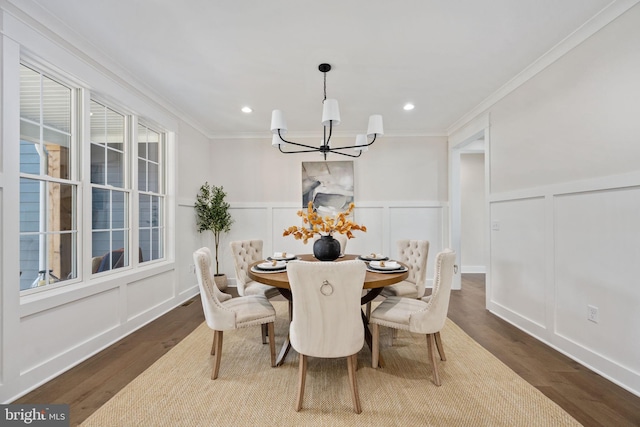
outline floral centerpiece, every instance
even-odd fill
[[[304,245],[317,234],[322,236],[321,240],[317,240],[314,244],[314,253],[317,258],[324,260],[330,260],[331,256],[319,256],[320,246],[331,244],[337,247],[337,253],[333,259],[337,258],[340,253],[340,247],[339,242],[335,241],[332,236],[335,233],[343,234],[349,239],[354,238],[352,231],[357,230],[365,232],[367,231],[365,226],[359,225],[348,219],[355,207],[355,203],[351,203],[346,211],[337,213],[334,217],[328,216],[323,217],[313,210],[313,204],[310,200],[306,212],[302,210],[298,211],[297,215],[303,219],[304,226],[300,227],[296,226],[292,226],[284,230],[283,236],[293,235],[296,240],[303,240]]]

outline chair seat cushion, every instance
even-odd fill
[[[280,294],[277,288],[273,286],[267,285],[253,281],[249,281],[245,286],[244,291],[244,295],[248,296],[249,295],[260,295],[268,297],[266,298],[271,298]]]
[[[371,314],[370,323],[375,323],[380,325],[403,330],[409,330],[410,318],[413,313],[423,310],[427,307],[427,303],[418,299],[398,297],[389,297],[382,302]]]
[[[218,298],[220,302],[224,302],[230,300],[232,297],[232,295],[220,291],[217,295]]]
[[[232,310],[236,313],[236,326],[237,328],[261,324],[275,321],[276,312],[272,304],[268,301],[266,297],[262,295],[253,295],[229,299],[222,304],[224,308]]]
[[[418,298],[418,293],[416,285],[413,283],[405,280],[396,284],[384,287],[381,293],[384,296],[394,296],[412,298]]]

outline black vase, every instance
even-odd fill
[[[315,258],[321,261],[333,261],[339,257],[341,251],[340,242],[329,235],[325,236],[321,236],[321,238],[315,241],[313,247],[313,251]]]

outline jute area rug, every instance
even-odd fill
[[[434,386],[425,337],[400,331],[391,348],[389,332],[381,328],[381,353],[386,365],[381,369],[371,369],[371,354],[366,344],[359,354],[357,378],[362,408],[361,415],[353,412],[347,375],[346,359],[309,359],[307,379],[303,406],[300,412],[293,411],[297,388],[298,354],[292,350],[281,367],[270,368],[269,347],[261,343],[259,326],[225,333],[222,359],[219,378],[213,382],[210,378],[213,358],[209,355],[213,333],[204,323],[169,352],[123,389],[81,425],[87,426],[377,426],[572,426],[581,424],[521,378],[467,335],[449,319],[441,334],[448,361],[439,363],[442,386]],[[276,324],[276,342],[278,351],[288,329],[286,302],[273,302],[279,315]]]

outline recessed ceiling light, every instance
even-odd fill
[[[410,103],[406,103],[408,104],[405,104],[403,108],[405,111],[409,111],[414,109],[415,108],[414,104]]]
[[[244,107],[242,107],[241,111],[245,113],[251,113],[252,111],[252,109],[250,107],[246,106]]]

